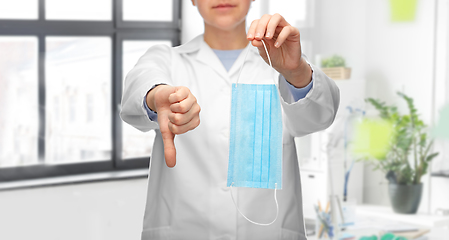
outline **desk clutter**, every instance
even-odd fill
[[[317,215],[316,218],[316,230],[315,230],[318,239],[332,239],[334,236],[334,231],[331,218],[330,208],[330,204],[329,200],[328,202],[325,209],[322,209],[321,203],[318,200],[318,205],[315,205],[315,210]]]
[[[357,205],[353,205],[343,201],[340,208],[337,200],[335,204],[329,203],[325,206],[319,202],[315,205],[316,219],[306,224],[308,240],[322,239],[345,240],[449,240],[449,217],[423,213],[413,214],[398,214],[393,212],[389,206]],[[345,207],[350,208],[354,215],[345,213]],[[354,218],[349,221],[350,216]],[[335,210],[331,210],[333,205]]]

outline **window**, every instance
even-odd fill
[[[46,89],[46,99],[58,99],[58,102],[46,101],[46,108],[54,110],[57,103],[62,111],[45,111],[46,127],[45,138],[46,142],[45,163],[68,163],[72,162],[106,160],[111,159],[112,148],[111,141],[111,70],[111,38],[106,36],[101,37],[91,36],[87,37],[46,37],[45,41],[46,47],[45,67]],[[90,108],[95,108],[90,117],[92,121],[88,122],[88,104],[96,104]]]
[[[98,21],[112,21],[112,1],[110,0],[65,0],[64,1],[58,0],[45,0],[46,7],[45,9],[46,14],[45,18],[48,20],[72,20],[87,21],[91,20]]]
[[[13,0],[15,1],[7,0],[0,0],[0,19],[38,19],[38,0]]]
[[[437,1],[437,7],[435,17],[436,30],[435,33],[435,50],[434,48],[435,59],[434,86],[434,92],[433,96],[434,100],[434,126],[440,129],[436,131],[441,131],[446,128],[444,127],[446,123],[447,110],[449,107],[449,68],[447,68],[449,61],[449,3],[446,1]],[[435,139],[434,151],[439,152],[439,156],[432,162],[432,171],[439,176],[444,175],[449,177],[449,140],[444,138]]]
[[[37,68],[38,42],[36,37],[32,36],[21,36],[17,37],[5,36],[0,36],[0,52],[2,56],[0,59],[0,100],[2,107],[0,107],[0,167],[5,167],[34,164],[38,162],[38,152],[37,148],[38,136],[38,100],[38,79]]]
[[[180,44],[180,0],[163,1],[156,7],[148,1],[138,0],[69,0],[65,1],[53,0],[0,0],[0,104],[0,182],[87,173],[144,168],[148,167],[155,132],[143,133],[122,122],[119,116],[119,111],[124,77],[148,48],[156,44],[175,46]]]

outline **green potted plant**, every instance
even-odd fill
[[[321,63],[321,67],[323,72],[329,77],[334,80],[337,80],[350,79],[351,69],[346,67],[345,59],[342,57],[338,55],[334,55],[330,57],[322,60]]]
[[[439,153],[431,153],[433,141],[429,141],[427,133],[427,127],[419,117],[418,112],[413,103],[413,99],[402,93],[398,92],[397,94],[406,101],[409,110],[407,114],[400,114],[395,106],[387,106],[384,102],[371,98],[365,100],[372,105],[378,110],[380,118],[389,122],[392,124],[392,132],[388,146],[388,151],[382,156],[372,157],[366,159],[375,165],[375,169],[379,169],[385,173],[389,183],[389,193],[392,206],[395,212],[400,213],[416,213],[421,199],[422,191],[422,184],[421,179],[423,175],[427,173],[428,165]]]

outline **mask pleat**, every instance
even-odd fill
[[[282,161],[275,161],[275,159],[282,159],[282,140],[280,141],[272,141],[270,144],[270,159],[273,161],[270,161],[270,174],[269,188],[274,188],[277,182],[277,189],[282,189],[282,181],[280,181],[282,178]],[[271,111],[270,116],[272,116],[270,123],[271,126],[269,139],[282,139],[282,117],[273,117],[276,116],[282,116],[282,112],[280,106],[280,102],[278,93],[276,87],[272,85],[273,90],[270,93],[271,104],[270,111]]]
[[[253,149],[254,149],[254,144],[255,132],[251,129],[255,129],[256,125],[254,121],[254,117],[256,113],[256,91],[250,91],[252,85],[240,85],[240,83],[237,87],[237,95],[240,99],[238,108],[247,109],[244,111],[239,110],[237,115],[236,113],[236,123],[247,123],[245,124],[238,124],[237,133],[242,136],[237,143],[236,141],[236,146],[244,151],[240,151],[236,157],[241,164],[239,164],[238,175],[240,179],[236,179],[237,181],[246,182],[246,186],[251,186],[252,176],[247,174],[252,172],[253,168],[254,151],[247,151]]]
[[[261,148],[262,150],[262,143],[263,135],[262,137],[263,121],[263,104],[264,90],[262,86],[254,85],[254,87],[257,87],[255,100],[256,108],[256,113],[254,117],[255,126],[254,131],[254,149],[253,168],[252,170],[253,174],[252,179],[253,187],[260,188],[262,183],[258,180],[261,178],[261,174],[260,169],[261,169],[262,153]]]
[[[235,124],[236,119],[234,118],[237,114],[238,101],[238,97],[234,98],[232,98],[231,103],[231,117],[230,132],[230,136],[236,136],[237,134],[236,127],[237,129],[237,124]],[[229,159],[237,159],[237,154],[236,150],[234,146],[236,146],[236,142],[238,138],[231,137],[230,140]],[[228,164],[228,183],[230,183],[236,181],[234,178],[235,174],[233,174],[236,170],[234,165],[235,161],[229,161]],[[236,84],[232,84],[232,95],[236,94]]]
[[[270,151],[270,141],[271,143],[270,135],[271,123],[269,106],[271,105],[270,92],[271,91],[265,90],[264,93],[264,100],[263,98],[264,106],[263,110],[264,125],[262,130],[263,134],[262,138],[263,138],[262,154],[263,158],[262,159],[262,165],[260,182],[264,183],[264,188],[268,188],[269,177],[269,173]]]

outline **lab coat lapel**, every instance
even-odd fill
[[[214,69],[218,74],[220,76],[226,80],[229,81],[230,79],[226,70],[220,60],[206,42],[205,43],[203,39],[200,44],[200,48],[196,59]]]
[[[234,77],[235,74],[238,74],[243,66],[244,60],[245,62],[245,66],[248,67],[247,63],[251,62],[255,56],[254,55],[254,49],[252,49],[252,46],[248,46],[251,44],[249,43],[246,48],[242,51],[228,72],[229,76]],[[247,50],[248,52],[249,50],[248,55],[245,61],[245,57]]]

